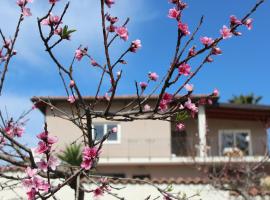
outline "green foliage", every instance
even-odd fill
[[[230,103],[239,104],[258,104],[262,98],[262,96],[256,96],[252,93],[247,95],[242,95],[236,96],[234,95],[232,99],[229,100]]]
[[[61,160],[67,164],[74,166],[80,166],[80,165],[82,161],[82,154],[81,150],[82,148],[81,144],[73,144],[69,146],[66,146],[65,150],[60,154],[58,156]]]
[[[63,39],[69,39],[71,34],[72,33],[76,31],[77,30],[70,29],[72,30],[68,30],[68,26],[66,25],[65,25],[62,31],[61,36]]]
[[[189,116],[188,112],[184,110],[185,111],[178,112],[176,115],[176,121],[178,122],[183,121],[189,118]]]

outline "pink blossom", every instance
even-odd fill
[[[108,101],[110,101],[110,97],[111,98],[108,93],[105,93],[104,98]]]
[[[45,142],[40,141],[38,144],[38,147],[35,149],[35,153],[41,154],[49,150],[49,147],[47,146]]]
[[[55,171],[57,166],[59,166],[60,162],[60,160],[56,157],[51,155],[48,162],[48,166],[52,169],[51,170]]]
[[[40,162],[37,162],[37,165],[39,169],[45,172],[47,172],[48,168],[48,166],[47,162],[43,159],[41,159]]]
[[[7,127],[4,129],[7,134],[11,137],[21,137],[24,132],[24,128],[17,124],[13,124],[12,122],[10,123],[9,123]]]
[[[67,100],[69,102],[72,104],[76,101],[75,97],[73,96],[69,96]]]
[[[191,111],[192,116],[193,118],[198,111],[198,107],[193,103],[192,102],[190,98],[187,98],[189,99],[185,102],[184,106]]]
[[[18,6],[23,7],[25,4],[26,3],[25,0],[17,0],[17,2],[16,2]]]
[[[161,111],[165,111],[167,110],[169,105],[171,102],[173,97],[172,95],[168,93],[164,93],[164,94],[159,104],[159,108]]]
[[[112,24],[109,24],[111,25],[106,28],[108,32],[111,32],[112,33],[116,31],[117,27]]]
[[[35,200],[36,190],[32,188],[31,190],[26,193],[27,195],[27,199],[30,200]]]
[[[95,67],[96,66],[98,66],[98,64],[95,60],[91,58],[90,61],[91,59],[90,63],[91,61],[91,65]]]
[[[165,92],[162,98],[164,100],[168,102],[172,102],[171,101],[173,97],[171,94]]]
[[[188,76],[190,73],[191,69],[190,65],[189,65],[185,63],[181,64],[178,68],[179,74],[181,74],[185,76]]]
[[[168,17],[174,19],[175,19],[180,15],[180,11],[175,8],[173,8],[169,10],[169,12]]]
[[[196,47],[194,46],[190,48],[189,51],[188,56],[190,57],[191,56],[195,56],[196,54],[196,49],[195,51]]]
[[[188,92],[192,92],[194,87],[193,84],[187,84],[184,86],[185,88]]]
[[[31,167],[27,167],[25,170],[25,172],[28,176],[29,177],[34,177],[37,173],[37,169],[32,169]]]
[[[61,23],[60,21],[60,17],[59,16],[55,16],[51,14],[47,17],[48,18],[42,20],[41,23],[42,25],[46,25],[55,26]]]
[[[168,109],[168,105],[169,103],[167,101],[163,100],[161,100],[159,104],[159,109],[162,111],[166,111]]]
[[[124,40],[125,41],[129,40],[128,39],[128,31],[126,27],[118,27],[116,30],[116,32],[120,38]]]
[[[207,56],[205,60],[205,62],[209,62],[209,63],[213,62],[213,58],[209,56]]]
[[[50,5],[51,4],[54,4],[60,0],[49,0]]]
[[[111,131],[113,132],[111,133],[117,133],[118,130],[117,127],[113,127]]]
[[[233,33],[232,35],[231,29],[230,29],[226,26],[224,25],[222,29],[220,31],[221,36],[222,34],[223,39],[227,39],[232,37]]]
[[[83,159],[83,162],[81,164],[81,168],[84,168],[86,170],[90,170],[92,166],[92,160],[90,159]]]
[[[95,189],[94,192],[94,197],[98,197],[103,195],[104,191],[103,191],[102,187],[99,187]]]
[[[41,22],[42,25],[49,25],[50,23],[49,18],[45,19],[44,18]]]
[[[7,38],[4,42],[4,43],[3,47],[9,49],[12,42],[12,40],[8,39]]]
[[[92,161],[97,157],[98,157],[99,153],[97,148],[95,147],[84,147],[82,154],[83,156],[83,162],[81,163],[81,167],[87,170],[91,169],[92,165]]]
[[[218,47],[213,47],[212,50],[212,54],[215,55],[220,55],[222,52],[220,48]]]
[[[241,20],[237,19],[237,17],[233,15],[230,16],[230,21],[231,25],[241,25],[242,24]]]
[[[189,35],[190,34],[189,30],[188,25],[183,23],[181,21],[178,23],[178,27],[180,31],[181,31],[183,35]]]
[[[16,2],[18,6],[23,7],[28,3],[32,3],[34,1],[32,0],[17,0],[17,2]]]
[[[83,154],[83,158],[87,158],[91,159],[89,158],[93,159],[97,157],[98,155],[98,149],[95,147],[90,148],[92,147],[84,147],[82,154]]]
[[[112,7],[110,6],[116,2],[113,0],[105,0],[105,4],[110,8]]]
[[[251,30],[253,26],[253,19],[250,18],[248,19],[243,23],[247,26],[248,30]]]
[[[140,82],[139,84],[142,90],[143,90],[149,85],[145,82]]]
[[[209,37],[201,37],[200,39],[201,43],[205,45],[206,46],[212,45],[211,44],[215,41],[211,38]]]
[[[55,31],[54,29],[54,34],[57,35],[61,36],[63,31],[63,29],[64,28],[61,27],[57,28]]]
[[[58,142],[58,138],[55,136],[48,136],[47,140],[48,144],[52,145],[53,144]]]
[[[37,138],[43,140],[47,140],[48,134],[48,132],[45,132],[45,131],[37,135]]]
[[[217,97],[218,95],[219,97],[219,90],[218,89],[214,89],[213,94],[213,96]]]
[[[82,61],[80,60],[82,59],[85,54],[86,56],[86,52],[85,51],[81,49],[77,49],[75,52],[75,57],[78,61]]]
[[[70,80],[70,85],[69,83],[70,88],[73,88],[75,85],[75,81],[74,80]]]
[[[148,76],[150,80],[157,81],[157,79],[160,77],[156,74],[158,73],[153,72],[149,72]]]
[[[30,8],[25,8],[25,6],[22,10],[23,15],[26,16],[32,16],[32,14],[30,10]]]
[[[177,131],[181,131],[180,132],[184,130],[185,130],[185,125],[182,123],[178,123],[176,126]]]
[[[134,41],[133,40],[130,48],[130,50],[131,52],[136,53],[138,49],[140,49],[142,47],[141,42],[142,41],[138,39]]]
[[[151,109],[151,107],[147,104],[145,105],[144,106],[144,111],[150,111]]]
[[[118,17],[113,17],[108,14],[107,13],[106,20],[108,21],[112,24],[116,23],[118,21]]]

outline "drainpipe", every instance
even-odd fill
[[[205,106],[201,105],[200,105],[198,109],[198,125],[199,141],[199,157],[205,157],[207,156],[206,147],[207,147],[206,140],[206,121]]]

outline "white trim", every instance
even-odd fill
[[[165,158],[151,157],[152,158],[147,157],[129,158],[121,158],[103,157],[99,158],[99,164],[103,166],[118,165],[152,165],[150,166],[163,164],[166,165],[181,165],[208,164],[212,165],[214,163],[257,163],[262,161],[265,160],[265,156],[248,156],[238,157],[218,156],[215,156],[211,157],[169,157]],[[265,163],[270,163],[270,160],[266,160]]]
[[[222,151],[221,153],[222,143],[222,134],[228,134],[232,133],[235,141],[235,135],[238,133],[247,133],[249,137],[249,143],[248,147],[249,155],[247,156],[252,156],[253,154],[252,142],[251,131],[250,129],[221,129],[218,131],[219,143],[218,141],[219,149],[218,147],[219,151],[219,155],[222,156],[223,156]]]
[[[108,122],[104,123],[100,122],[95,122],[97,123],[93,123],[93,126],[98,125],[102,125],[103,127],[103,136],[107,133],[108,129],[108,127],[107,129],[108,125],[116,125],[117,127],[117,133],[113,133],[113,134],[117,134],[117,140],[108,140],[107,138],[106,142],[105,140],[103,144],[121,144],[121,125],[118,123]],[[94,131],[92,131],[92,134],[94,138]]]
[[[207,147],[206,138],[206,122],[205,107],[203,106],[199,106],[198,115],[198,124],[199,140],[199,156],[201,157],[205,157],[207,156],[207,152],[206,147]]]

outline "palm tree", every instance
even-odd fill
[[[242,95],[236,96],[234,95],[232,99],[229,99],[230,104],[231,103],[238,104],[258,104],[262,98],[262,96],[256,96],[252,93],[247,95]]]
[[[66,146],[65,150],[61,153],[63,154],[59,154],[58,157],[65,163],[72,166],[80,166],[80,165],[82,161],[81,145],[76,143],[69,146]]]
[[[79,167],[82,161],[82,155],[81,151],[82,147],[81,144],[76,144],[76,143],[69,146],[66,146],[65,150],[60,154],[58,154],[58,156],[64,163],[74,167]],[[79,188],[79,189],[77,192],[77,181],[76,179],[69,184],[69,185],[75,192],[75,198],[79,200],[84,200],[84,191]],[[78,192],[78,194],[76,193]]]

